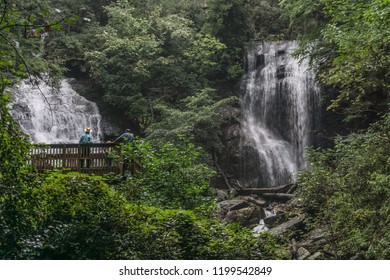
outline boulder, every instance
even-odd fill
[[[317,252],[311,255],[312,256],[307,257],[307,260],[319,260],[323,258],[323,256],[321,252]]]
[[[265,215],[263,209],[253,205],[246,208],[244,208],[236,210],[229,211],[226,215],[224,219],[227,222],[237,222],[241,224],[243,226],[248,226],[256,224],[258,224],[260,220]]]
[[[218,202],[226,201],[228,199],[229,195],[229,194],[228,190],[220,189],[215,189],[215,191],[216,197]]]
[[[283,213],[279,214],[271,216],[264,218],[264,221],[265,225],[269,226],[274,227],[278,224],[285,221],[285,215],[286,214]]]
[[[259,200],[259,201],[253,198],[240,198],[242,199],[227,200],[219,202],[218,207],[218,217],[222,220],[229,222],[237,222],[244,226],[249,226],[254,224],[258,224],[260,220],[266,217],[265,210],[259,205],[263,205],[263,202]]]
[[[312,251],[316,250],[322,247],[323,247],[323,245],[327,243],[326,237],[326,233],[325,229],[321,228],[317,228],[308,233],[308,234],[304,241],[303,240],[302,245]]]
[[[282,234],[301,225],[306,217],[303,215],[300,216],[297,216],[275,227],[270,229],[270,230],[273,234],[278,235]]]
[[[266,207],[268,206],[268,202],[263,199],[253,196],[245,196],[247,197],[243,197],[241,198],[248,202],[252,204],[256,205],[260,207]]]
[[[244,200],[236,199],[234,200],[228,200],[222,201],[218,203],[218,209],[217,207],[218,217],[222,219],[223,219],[229,211],[234,210],[238,210],[242,208],[245,208],[250,206],[250,204]]]
[[[311,254],[306,248],[302,247],[300,247],[297,252],[297,259],[302,260],[303,260],[310,256]]]

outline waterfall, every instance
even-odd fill
[[[98,108],[95,103],[89,101],[75,92],[67,80],[62,80],[58,88],[52,87],[41,81],[36,80],[33,84],[26,80],[17,87],[11,90],[14,100],[11,106],[11,112],[13,117],[19,124],[22,131],[30,136],[31,142],[36,143],[46,143],[50,144],[61,143],[78,143],[80,137],[85,127],[91,127],[94,142],[99,142],[103,139],[100,125],[101,119]]]
[[[246,72],[241,83],[241,104],[243,115],[242,127],[246,145],[251,148],[253,160],[257,165],[257,175],[255,181],[252,177],[252,186],[274,186],[288,183],[295,180],[296,171],[305,165],[305,148],[313,143],[312,131],[318,127],[319,111],[319,89],[315,82],[315,77],[313,71],[309,69],[308,60],[303,58],[302,62],[290,55],[297,46],[295,41],[290,42],[270,43],[257,43],[248,48],[246,56]]]

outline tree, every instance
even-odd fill
[[[144,129],[159,117],[155,110],[156,104],[169,104],[174,106],[184,98],[192,95],[213,83],[212,80],[224,70],[219,62],[224,53],[225,46],[216,39],[195,29],[191,21],[178,15],[163,15],[160,7],[141,12],[136,9],[134,4],[128,1],[121,1],[114,5],[107,7],[108,22],[106,26],[95,29],[95,36],[98,40],[97,49],[84,53],[90,75],[104,90],[103,100],[123,110],[129,119],[137,121],[139,128]]]
[[[148,96],[144,89],[151,80],[151,69],[161,51],[161,43],[153,32],[156,14],[153,13],[143,18],[138,18],[133,15],[134,11],[133,7],[126,1],[122,1],[122,3],[107,8],[108,21],[108,25],[97,30],[95,34],[98,41],[98,48],[95,50],[90,50],[85,53],[85,58],[89,73],[96,83],[102,86],[104,93],[103,100],[125,111],[123,113],[129,118],[140,122],[146,118],[150,118],[150,109]]]
[[[183,106],[178,108],[172,108],[162,105],[156,107],[162,115],[161,121],[153,124],[147,129],[148,137],[152,139],[161,139],[165,141],[176,141],[178,135],[186,135],[194,138],[195,142],[206,148],[209,153],[219,152],[223,146],[221,139],[221,127],[225,124],[232,118],[234,118],[236,113],[230,106],[236,101],[236,97],[221,99],[217,101],[215,97],[215,90],[207,88],[195,95],[188,97],[183,100]]]
[[[360,123],[365,120],[372,120],[383,114],[388,110],[389,94],[389,43],[390,39],[389,30],[389,15],[390,11],[388,1],[379,0],[375,1],[337,1],[333,0],[317,1],[295,0],[293,1],[281,1],[286,13],[290,18],[293,24],[303,19],[315,23],[318,27],[304,34],[304,43],[300,53],[308,52],[318,70],[318,76],[324,84],[338,91],[337,96],[328,98],[328,109],[336,110],[345,113],[345,121],[355,120]]]
[[[331,104],[328,108],[332,109],[347,106],[348,119],[359,118],[370,116],[370,111],[377,113],[382,113],[387,110],[387,104],[390,100],[389,90],[390,86],[389,81],[390,58],[389,51],[390,33],[389,29],[390,23],[390,5],[388,1],[374,1],[369,3],[365,1],[356,1],[341,5],[335,1],[325,1],[325,12],[332,18],[321,33],[323,40],[337,48],[337,54],[331,61],[325,61],[324,71],[320,75],[321,80],[329,85],[337,86],[341,89],[340,94]]]
[[[57,14],[55,10],[49,7],[47,1],[25,1],[22,3],[19,1],[2,0],[0,8],[3,14],[0,20],[0,44],[3,51],[1,55],[3,60],[7,60],[8,66],[2,67],[3,81],[9,84],[14,84],[17,80],[5,78],[6,77],[21,77],[27,74],[41,77],[48,74],[54,79],[62,74],[63,69],[58,65],[46,61],[42,55],[44,39],[52,30],[60,29],[62,23],[71,21],[71,18],[67,18]]]

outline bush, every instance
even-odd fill
[[[204,154],[202,150],[185,140],[178,144],[162,143],[153,146],[149,141],[138,140],[134,143],[123,147],[124,153],[124,157],[130,162],[139,161],[142,167],[142,174],[129,173],[126,181],[119,186],[122,190],[131,199],[135,201],[141,201],[145,204],[165,208],[174,209],[178,208],[197,211],[198,213],[206,211],[214,205],[215,200],[211,192],[209,181],[215,173],[209,166],[202,162],[202,158]]]

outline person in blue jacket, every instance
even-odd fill
[[[89,127],[88,127],[84,129],[84,131],[85,133],[80,137],[79,144],[85,145],[85,146],[81,146],[81,152],[80,167],[83,168],[90,168],[91,164],[90,153],[90,149],[89,145],[86,145],[92,143],[93,139],[92,134],[91,136],[92,129]]]
[[[133,134],[130,129],[126,129],[125,132],[112,142],[114,142],[114,143],[119,141],[125,145],[127,145],[135,140],[135,138]],[[123,160],[123,172],[127,171],[129,169],[130,165],[130,159],[125,156]]]
[[[124,144],[126,145],[127,144],[131,142],[135,139],[133,134],[130,129],[126,129],[125,132],[112,142],[115,142],[113,143],[120,141]]]

